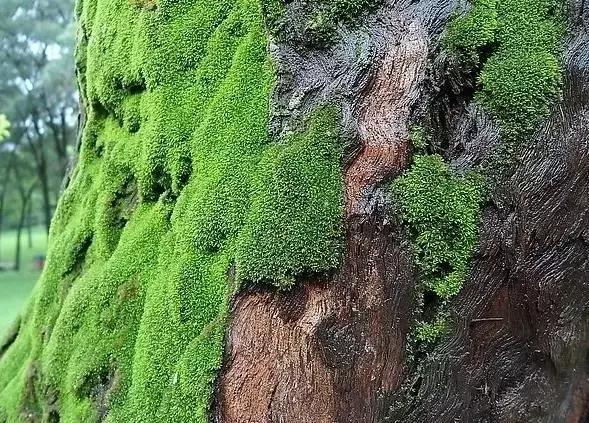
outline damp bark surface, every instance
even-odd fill
[[[424,297],[424,280],[416,261],[411,231],[390,189],[392,182],[411,168],[416,148],[413,129],[418,125],[428,128],[428,144],[420,154],[434,154],[457,175],[494,163],[503,142],[500,124],[476,99],[478,68],[466,68],[444,48],[444,35],[450,21],[470,8],[461,0],[381,0],[352,20],[336,20],[328,41],[313,40],[313,30],[297,38],[296,30],[307,28],[312,11],[349,4],[348,0],[318,1],[308,11],[309,0],[282,2],[284,20],[278,30],[295,36],[281,38],[263,22],[262,6],[271,0],[227,2],[216,10],[202,2],[100,1],[103,16],[113,4],[126,13],[138,33],[125,33],[126,21],[110,26],[119,16],[106,15],[96,29],[95,2],[82,2],[78,74],[87,115],[81,120],[80,159],[64,184],[65,193],[53,236],[62,238],[63,251],[55,244],[51,266],[28,310],[0,346],[0,399],[0,423],[49,421],[271,423],[589,422],[589,5],[583,0],[566,1],[567,31],[562,50],[563,92],[533,134],[510,150],[500,169],[491,169],[476,242],[462,290],[444,301]],[[265,271],[254,281],[242,277],[234,251],[246,245],[268,247],[272,242],[246,244],[236,237],[243,214],[256,218],[244,197],[262,189],[265,177],[295,190],[301,186],[291,175],[313,182],[313,169],[288,167],[312,146],[321,154],[327,147],[313,144],[337,132],[320,124],[308,137],[300,131],[316,112],[329,106],[341,111],[341,128],[342,253],[339,265],[282,268],[278,285]],[[275,193],[277,200],[252,201],[275,219],[251,230],[281,244],[275,250],[306,249],[308,242],[291,243],[298,233],[276,225],[302,209],[275,203],[290,197],[289,189]],[[449,332],[427,346],[416,339],[416,324],[438,308],[449,316]],[[87,170],[129,151],[131,143],[140,153],[112,165],[98,180]],[[112,83],[115,95],[98,100],[86,78]],[[321,201],[311,201],[299,216],[303,233]],[[141,60],[127,60],[130,39],[142,39],[145,31],[150,36],[132,48],[142,50]],[[302,189],[294,199],[311,197],[325,187],[319,183]],[[139,109],[161,84],[166,88],[147,110]],[[196,131],[195,152],[185,152],[190,129]],[[112,70],[100,55],[103,51],[119,58]],[[109,33],[110,41],[96,46],[87,40]],[[265,149],[250,162],[237,163],[258,147]],[[260,162],[269,165],[249,180],[249,170]],[[153,168],[133,170],[144,157]],[[220,66],[230,75],[217,81]],[[330,160],[315,167],[332,169]],[[88,61],[86,47],[95,47]],[[199,54],[211,47],[205,61]],[[139,128],[156,123],[150,131]]]
[[[431,124],[439,148],[457,170],[485,162],[500,141],[497,124],[473,101],[474,79],[458,72],[439,46],[443,28],[460,5],[453,2],[420,1],[416,2],[388,1],[356,29],[340,30],[338,43],[320,51],[293,45],[273,45],[279,76],[274,95],[274,131],[283,131],[315,105],[336,98],[346,111],[344,122],[353,140],[345,162],[345,252],[342,266],[331,275],[303,277],[292,291],[283,294],[263,288],[244,290],[234,298],[223,366],[219,377],[212,412],[215,422],[562,422],[581,423],[589,420],[589,107],[589,10],[583,2],[568,2],[568,35],[564,43],[564,94],[530,140],[519,147],[505,174],[498,177],[483,208],[478,241],[464,289],[449,305],[453,326],[450,334],[427,354],[414,357],[407,354],[418,279],[405,233],[386,194],[386,184],[408,168],[411,160],[410,127],[418,117]],[[361,52],[350,60],[350,48]]]

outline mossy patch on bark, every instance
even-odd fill
[[[483,106],[499,123],[502,140],[501,151],[511,151],[514,145],[525,142],[549,114],[552,106],[560,95],[562,82],[562,67],[560,61],[561,42],[565,32],[564,3],[560,0],[474,0],[469,10],[451,21],[443,42],[445,48],[470,72],[478,72],[478,88],[473,99]],[[416,254],[416,261],[426,290],[433,292],[438,299],[437,311],[430,316],[428,321],[417,322],[414,339],[422,343],[433,343],[449,330],[449,319],[446,312],[448,300],[458,294],[468,275],[468,265],[476,243],[478,221],[486,183],[498,170],[485,167],[478,172],[468,172],[464,175],[456,175],[440,155],[423,155],[427,142],[423,129],[417,126],[411,130],[412,140],[417,154],[411,168],[393,183],[393,192],[400,208],[400,213],[411,233]]]
[[[410,169],[392,183],[392,192],[400,208],[401,216],[410,229],[414,245],[416,262],[419,267],[425,286],[439,297],[445,300],[455,296],[461,288],[467,272],[469,262],[476,240],[480,206],[483,196],[484,181],[481,176],[473,172],[460,176],[454,173],[439,155],[416,155]]]
[[[263,7],[268,27],[273,35],[283,42],[291,42],[308,44],[314,46],[324,46],[334,41],[338,26],[343,25],[353,26],[357,24],[367,11],[374,9],[381,4],[382,0],[322,0],[289,2],[282,0],[262,0]],[[288,2],[290,5],[291,12],[286,12]]]

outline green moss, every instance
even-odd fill
[[[465,279],[469,261],[476,241],[480,205],[482,198],[482,178],[473,172],[463,176],[456,176],[439,155],[417,155],[412,166],[404,175],[395,180],[392,187],[393,193],[398,202],[402,218],[408,225],[412,234],[417,262],[426,286],[443,299],[448,299],[459,292]]]
[[[422,126],[417,125],[413,125],[410,129],[410,138],[412,146],[415,151],[423,151],[426,149],[428,142],[428,136],[425,130]]]
[[[400,214],[410,232],[415,258],[420,274],[421,285],[417,287],[422,303],[426,292],[432,293],[426,314],[423,303],[417,307],[417,312],[422,315],[415,325],[409,340],[413,348],[421,351],[429,348],[450,331],[450,324],[447,311],[448,301],[459,293],[466,279],[470,260],[475,246],[481,206],[484,192],[484,178],[474,171],[463,175],[456,175],[439,155],[417,155],[410,169],[392,183],[392,194],[398,205]],[[418,145],[425,144],[425,137],[423,129],[415,128],[411,131],[412,138]]]
[[[297,30],[305,34],[297,34],[293,37],[297,39],[301,38],[312,44],[325,44],[333,41],[338,25],[355,25],[365,12],[373,9],[380,4],[382,0],[318,0],[307,3],[300,11],[302,16],[296,18],[302,20],[303,26]],[[275,35],[286,40],[294,36],[285,34],[290,23],[284,21],[284,0],[262,0],[266,14],[268,26]]]
[[[486,49],[493,48],[495,41],[496,33],[499,24],[498,20],[497,5],[498,0],[475,0],[471,9],[466,14],[455,19],[449,24],[446,38],[444,40],[446,47],[450,49],[454,54],[458,55],[469,64],[477,64],[480,60]]]
[[[562,38],[565,32],[563,5],[561,0],[475,0],[470,11],[450,24],[446,41],[447,47],[471,64],[483,61],[479,79],[480,89],[475,98],[500,122],[504,138],[508,141],[522,141],[532,133],[540,122],[549,114],[552,103],[558,98],[562,82],[562,72],[559,56]]]
[[[283,15],[285,11],[285,4],[284,0],[260,0],[261,5],[266,25],[269,31],[275,35],[280,34],[284,26]]]
[[[323,0],[316,2],[318,5],[311,17],[308,23],[308,27],[312,33],[316,35],[320,39],[328,40],[332,38],[336,27],[340,24],[354,25],[357,21],[365,12],[374,8],[380,3],[380,0]]]
[[[433,322],[419,322],[416,327],[415,332],[415,340],[424,344],[433,344],[437,342],[450,331],[450,324],[448,316],[445,314],[439,314]]]
[[[474,0],[470,10],[450,23],[444,42],[446,48],[461,60],[466,69],[479,70],[479,89],[474,98],[498,120],[505,143],[502,148],[509,150],[514,143],[525,141],[548,114],[551,106],[560,93],[562,73],[558,57],[561,39],[564,33],[563,4],[558,0]],[[484,183],[481,176],[473,172],[460,176],[454,174],[440,156],[417,155],[411,169],[393,183],[393,192],[399,204],[402,217],[411,230],[418,264],[424,284],[423,290],[432,291],[437,299],[433,316],[427,321],[418,322],[413,339],[420,344],[433,344],[450,329],[446,311],[448,300],[459,292],[467,276],[468,265],[475,244]],[[422,128],[414,127],[410,133],[415,151],[423,151],[427,143]]]
[[[265,281],[281,288],[291,285],[297,273],[325,270],[337,265],[340,251],[342,199],[338,113],[329,107],[315,113],[301,132],[283,140],[271,140],[267,136],[269,99],[275,73],[266,51],[267,37],[259,0],[179,1],[80,0],[76,6],[81,33],[77,59],[87,112],[79,163],[58,207],[51,229],[47,265],[24,317],[19,337],[0,359],[0,414],[10,422],[20,422],[23,409],[47,416],[54,397],[62,422],[95,421],[98,400],[108,402],[108,422],[206,422],[212,385],[221,362],[229,298],[243,281]]]
[[[285,146],[271,147],[260,164],[260,172],[255,183],[255,193],[243,235],[238,241],[237,260],[237,275],[239,279],[258,281],[265,280],[275,280],[283,287],[288,287],[294,282],[293,275],[308,271],[317,271],[337,266],[340,255],[342,201],[343,196],[341,175],[339,163],[342,152],[338,134],[335,130],[336,114],[332,109],[322,111],[312,118],[305,133],[292,136]],[[290,224],[284,225],[286,218]]]

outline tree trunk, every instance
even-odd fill
[[[15,156],[14,152],[9,154],[9,159],[3,170],[0,193],[0,240],[3,235],[3,228],[5,211],[6,199],[6,195],[8,191],[10,184],[10,176]],[[0,259],[1,257],[1,248],[0,250]]]
[[[231,3],[82,0],[79,10],[78,74],[85,115],[78,162],[69,177],[54,219],[47,264],[34,301],[0,351],[0,420],[142,422],[547,422],[589,422],[589,129],[589,7],[581,0],[475,2],[391,0],[381,2],[246,0]]]
[[[4,217],[3,219],[5,207],[5,201],[6,191],[4,188],[0,193],[0,240],[2,239],[3,235]],[[0,260],[2,256],[2,250],[0,247]]]
[[[27,130],[25,133],[27,137],[29,148],[34,159],[36,173],[41,187],[42,207],[45,228],[48,235],[50,228],[53,208],[52,207],[47,163],[48,161],[46,150],[44,144],[47,140],[38,120],[38,112],[33,113],[32,126],[36,135],[36,140]]]
[[[44,223],[47,234],[50,228],[51,222],[52,211],[51,198],[49,187],[49,182],[47,172],[47,168],[45,158],[43,158],[42,165],[39,167],[38,172],[39,181],[41,186],[41,190],[42,198]]]
[[[15,254],[15,260],[14,271],[21,271],[21,259],[22,231],[25,225],[26,219],[26,214],[28,207],[28,203],[31,195],[25,195],[21,200],[21,207],[17,229],[16,241]]]
[[[21,271],[22,232],[25,226],[30,204],[31,197],[36,183],[32,184],[26,189],[21,178],[18,166],[14,168],[17,188],[17,190],[20,196],[20,208],[19,219],[17,224],[16,241],[15,249],[14,268],[15,271]]]
[[[27,232],[27,245],[29,249],[33,248],[32,223],[33,225],[32,218],[32,201],[29,201],[27,212],[26,222]]]

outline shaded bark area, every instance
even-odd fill
[[[563,99],[531,142],[521,149],[518,160],[511,165],[511,176],[497,187],[484,211],[479,246],[473,261],[470,279],[452,306],[457,328],[454,335],[438,346],[430,360],[423,365],[421,387],[412,402],[392,412],[390,421],[466,421],[585,422],[589,417],[589,198],[589,41],[587,31],[587,10],[578,8],[580,22],[567,41],[565,56],[566,79]],[[457,136],[468,136],[459,129]],[[476,132],[470,137],[474,140],[479,136]]]
[[[531,141],[521,146],[484,206],[479,241],[468,282],[450,306],[454,332],[425,357],[406,354],[418,281],[402,226],[391,216],[393,208],[386,193],[386,184],[410,164],[409,127],[420,118],[433,130],[437,150],[461,170],[487,162],[500,141],[496,125],[473,101],[474,77],[462,74],[439,49],[440,35],[458,3],[430,1],[389,1],[357,30],[340,29],[341,42],[321,52],[290,45],[273,45],[279,78],[274,96],[272,130],[276,134],[289,132],[312,108],[335,101],[344,109],[344,126],[351,140],[345,159],[346,215],[346,245],[342,267],[331,276],[304,278],[291,293],[278,293],[269,289],[246,290],[234,299],[225,357],[212,409],[214,422],[584,422],[589,420],[589,39],[589,7],[582,0],[570,1],[570,34],[566,41],[564,94],[561,102]]]

